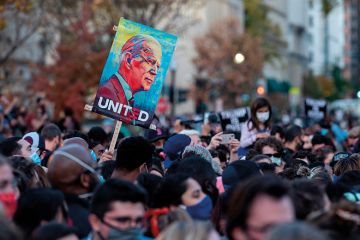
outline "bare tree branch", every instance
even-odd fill
[[[21,17],[22,16],[15,18],[15,28],[16,28],[15,34],[16,34],[13,42],[11,47],[9,49],[0,59],[0,66],[6,63],[7,61],[17,49],[21,47],[29,38],[35,34],[41,25],[43,14],[43,10],[42,5],[43,7],[43,2],[42,0],[39,4],[39,15],[37,20],[33,25],[33,27],[28,30],[26,34],[24,34],[21,38],[21,33],[22,27],[24,23],[17,23],[16,20],[20,21]],[[19,12],[15,11],[15,15],[19,16],[20,14]],[[16,26],[18,24],[20,26]]]

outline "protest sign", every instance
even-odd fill
[[[327,107],[327,103],[325,100],[321,99],[316,99],[306,98],[305,101],[305,113],[306,117],[307,117],[314,120],[321,120],[325,118],[326,116]]]
[[[241,108],[220,112],[219,115],[223,131],[229,131],[240,132],[241,130],[241,125],[245,123],[249,118],[249,109],[248,107],[244,107],[242,108]]]
[[[140,126],[146,128],[150,127],[166,74],[168,68],[175,48],[177,37],[173,35],[121,18],[116,29],[117,32],[110,51],[101,76],[99,86],[93,106],[92,111],[109,117],[125,123]]]

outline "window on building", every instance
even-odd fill
[[[313,0],[309,0],[309,8],[312,9],[313,8],[313,4],[314,4]]]
[[[314,35],[310,34],[308,36],[308,42],[309,44],[313,44],[313,36]]]

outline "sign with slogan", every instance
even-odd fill
[[[305,101],[305,115],[309,118],[315,120],[321,120],[325,118],[326,116],[327,107],[327,103],[325,100],[321,99],[316,99],[306,98]]]
[[[177,37],[173,35],[121,18],[118,25],[116,34],[101,76],[95,100],[93,104],[92,111],[120,121],[124,123],[149,128],[160,96],[163,84],[175,47]]]
[[[249,113],[249,109],[248,107],[245,107],[241,108],[230,110],[220,112],[219,115],[223,131],[229,131],[240,132],[241,130],[241,125],[245,123],[249,118],[250,114]]]

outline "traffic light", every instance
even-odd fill
[[[264,95],[265,93],[265,87],[261,85],[259,87],[258,85],[256,91],[258,95]]]
[[[256,90],[256,94],[259,96],[262,96],[266,94],[266,85],[265,80],[261,79],[260,78],[257,82]]]

